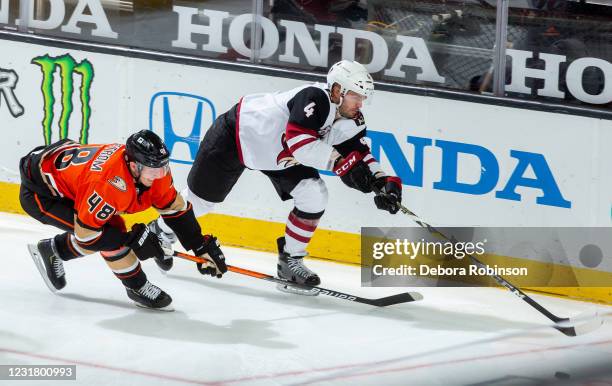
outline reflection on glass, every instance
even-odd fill
[[[0,29],[17,29],[74,40],[89,41],[229,61],[249,62],[269,66],[324,74],[332,64],[342,59],[354,59],[364,64],[376,80],[390,83],[429,86],[482,93],[491,93],[494,74],[493,55],[496,33],[496,7],[499,0],[345,0],[337,1],[287,0],[214,0],[209,1],[149,0],[30,0],[0,0]],[[545,0],[511,0],[507,31],[506,95],[517,97],[609,107],[612,101],[612,73],[612,7],[601,1]]]
[[[588,104],[601,107],[610,107],[612,100],[612,63],[612,4],[600,1],[592,2],[561,0],[550,1],[538,0],[530,0],[521,7],[516,7],[511,4],[508,29],[519,32],[508,39],[513,49],[508,53],[512,71],[508,76],[506,89],[507,95],[523,98],[533,98],[555,102],[569,102],[575,104]]]
[[[264,15],[273,21],[278,28],[281,42],[277,54],[263,60],[267,64],[324,72],[328,66],[341,59],[354,59],[366,65],[376,79],[397,83],[423,84],[467,90],[479,87],[473,84],[490,70],[495,36],[495,5],[482,1],[384,1],[380,0],[358,1],[321,1],[317,2],[282,0],[273,2]],[[322,45],[328,48],[323,53]]]
[[[15,24],[15,20],[19,18],[20,7],[21,5],[20,0],[0,0],[0,29],[11,29],[13,30],[17,28]]]

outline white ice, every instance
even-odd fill
[[[164,313],[137,308],[128,299],[122,286],[97,254],[65,263],[68,284],[59,294],[52,294],[44,284],[27,251],[26,244],[54,235],[57,231],[24,216],[0,214],[0,240],[4,250],[0,266],[0,365],[76,364],[77,380],[50,384],[83,385],[285,385],[308,384],[339,385],[524,385],[573,381],[577,384],[610,384],[612,380],[612,325],[609,320],[595,332],[579,337],[567,337],[550,327],[549,321],[506,290],[466,288],[457,289],[421,288],[424,299],[418,302],[381,308],[339,300],[328,296],[306,297],[278,292],[272,283],[230,273],[220,280],[201,276],[190,261],[177,261],[169,276],[161,275],[153,261],[144,262],[143,267],[151,281],[171,294],[176,312]],[[407,288],[361,288],[358,268],[319,260],[310,260],[308,265],[320,274],[324,286],[366,297],[376,297],[402,292]],[[228,263],[272,274],[275,270],[276,255],[225,247]],[[606,315],[612,313],[612,307],[533,294],[535,299],[559,315],[570,316],[592,308]],[[1,385],[42,385],[52,381],[0,381]]]

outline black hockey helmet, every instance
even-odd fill
[[[141,130],[129,136],[126,142],[126,154],[128,158],[128,161],[136,162],[144,166],[152,168],[160,168],[168,165],[170,153],[161,138],[153,132],[149,130]]]

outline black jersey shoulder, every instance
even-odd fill
[[[354,118],[352,118],[355,123],[358,127],[363,126],[365,126],[365,119],[361,111],[358,111]]]
[[[334,145],[334,147],[344,158],[353,151],[357,151],[362,154],[369,153],[370,149],[364,139],[368,133],[365,128],[360,131],[354,136],[339,144]]]
[[[292,98],[288,101],[287,106],[289,110],[289,122],[302,128],[314,130],[318,132],[324,125],[330,112],[330,100],[326,91],[318,87],[310,86],[301,90]]]

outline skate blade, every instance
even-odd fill
[[[276,287],[279,291],[288,293],[301,295],[304,296],[317,296],[319,295],[319,291],[312,289],[306,289],[289,285],[283,284],[277,284],[277,287]]]
[[[155,264],[160,272],[161,272],[165,277],[172,268],[171,266],[168,270],[166,270],[159,265],[155,259],[153,259]],[[164,255],[165,253],[166,257],[171,258],[173,257],[173,251],[172,251],[169,253],[168,254],[169,251],[165,249],[162,246],[162,249],[164,249]]]
[[[140,308],[153,311],[168,312],[172,312],[176,310],[172,307],[172,305],[169,305],[165,307],[159,308],[154,308],[146,306],[136,302],[134,302],[135,305]]]
[[[43,280],[49,289],[52,293],[56,293],[58,291],[53,285],[47,276],[46,269],[42,260],[42,256],[39,254],[37,246],[32,244],[28,244],[27,246],[30,254]]]
[[[169,272],[163,269],[158,265],[156,263],[157,269],[158,267],[159,273],[160,271],[162,275],[166,276],[168,273]]]

